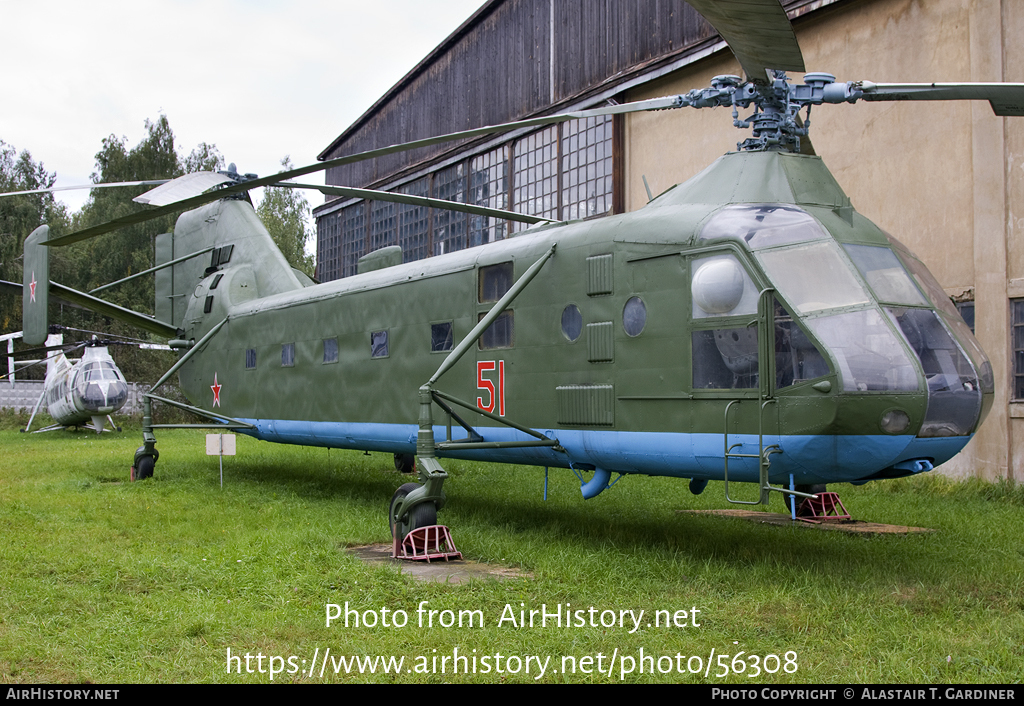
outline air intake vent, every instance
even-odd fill
[[[556,388],[558,404],[558,424],[565,425],[614,426],[614,390],[612,385],[569,385]]]

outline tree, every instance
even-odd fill
[[[305,246],[313,237],[312,229],[308,224],[310,209],[307,199],[297,190],[279,187],[266,187],[263,197],[255,211],[290,265],[312,277],[314,272],[315,264],[314,256],[305,252]],[[290,159],[287,155],[281,162],[283,172],[293,168]]]
[[[22,280],[21,260],[24,237],[45,221],[54,236],[105,222],[145,208],[131,200],[151,187],[119,187],[93,190],[84,208],[69,219],[66,208],[49,194],[0,198],[0,278],[18,282]],[[129,226],[97,238],[66,247],[50,249],[50,278],[84,292],[153,266],[155,237],[174,228],[174,216]],[[92,178],[97,183],[167,179],[198,170],[216,170],[223,167],[223,158],[214,145],[202,142],[186,156],[179,155],[167,117],[162,115],[157,120],[145,122],[147,136],[135,147],[128,147],[127,138],[111,135],[103,139]],[[19,156],[14,148],[0,141],[0,193],[51,187],[56,179],[24,151]],[[86,311],[52,304],[50,322],[104,333],[139,335],[132,327]],[[152,380],[166,369],[173,355],[162,361],[151,351],[140,353],[130,347],[118,347],[112,352],[125,375],[131,380]],[[104,299],[137,311],[152,312],[154,302],[154,281],[151,275],[100,293]],[[21,298],[0,292],[0,331],[12,331],[20,326]]]
[[[103,140],[101,149],[96,155],[97,170],[91,178],[98,183],[175,178],[189,171],[217,169],[223,165],[223,159],[214,145],[203,142],[186,157],[181,157],[175,147],[174,135],[166,116],[162,115],[155,121],[145,121],[147,136],[135,147],[129,148],[126,138],[112,135]],[[107,235],[64,249],[71,251],[77,248],[76,264],[70,272],[62,273],[75,282],[72,286],[86,291],[152,267],[154,258],[154,244],[156,236],[174,229],[175,216],[164,217],[125,227]],[[87,203],[75,218],[75,229],[106,222],[146,208],[131,200],[152,187],[120,187],[93,190]],[[146,277],[104,292],[103,297],[115,303],[138,311],[151,312],[153,307],[154,282],[152,277]]]

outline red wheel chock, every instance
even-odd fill
[[[797,509],[797,519],[810,523],[839,522],[849,521],[853,519],[843,505],[837,493],[833,492],[823,492],[817,494],[817,499],[809,498],[803,500]]]
[[[449,530],[446,526],[433,525],[411,530],[401,542],[396,537],[393,541],[393,549],[392,558],[414,561],[425,561],[462,559],[462,554],[456,549]]]

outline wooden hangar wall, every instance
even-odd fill
[[[966,450],[939,470],[952,476],[1024,481],[1024,207],[1024,119],[995,117],[986,102],[821,105],[812,112],[812,144],[852,199],[853,207],[909,246],[924,260],[965,315],[993,363],[997,399],[984,425]],[[708,85],[712,75],[742,73],[734,58],[698,15],[677,0],[491,0],[323,152],[322,159],[420,137],[565,110],[677,93]],[[327,184],[381,188],[569,219],[635,210],[647,203],[644,175],[655,194],[693,176],[741,140],[727,111],[686,109],[572,124],[418,152],[327,172]],[[1014,0],[802,0],[786,2],[809,70],[833,72],[840,81],[865,79],[879,82],[1024,81],[1024,51],[1014,39],[1024,35],[1024,4]],[[522,226],[492,219],[394,204],[337,199],[317,208],[319,274],[322,281],[355,274],[358,257],[386,245],[401,244],[407,261],[504,238]]]

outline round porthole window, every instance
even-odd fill
[[[561,317],[561,330],[563,334],[569,342],[574,342],[578,340],[582,332],[582,315],[578,307],[574,304],[569,304],[563,310]]]
[[[646,322],[647,314],[646,307],[642,299],[638,297],[632,297],[627,301],[623,310],[623,327],[628,336],[634,337],[638,336],[644,329]]]

